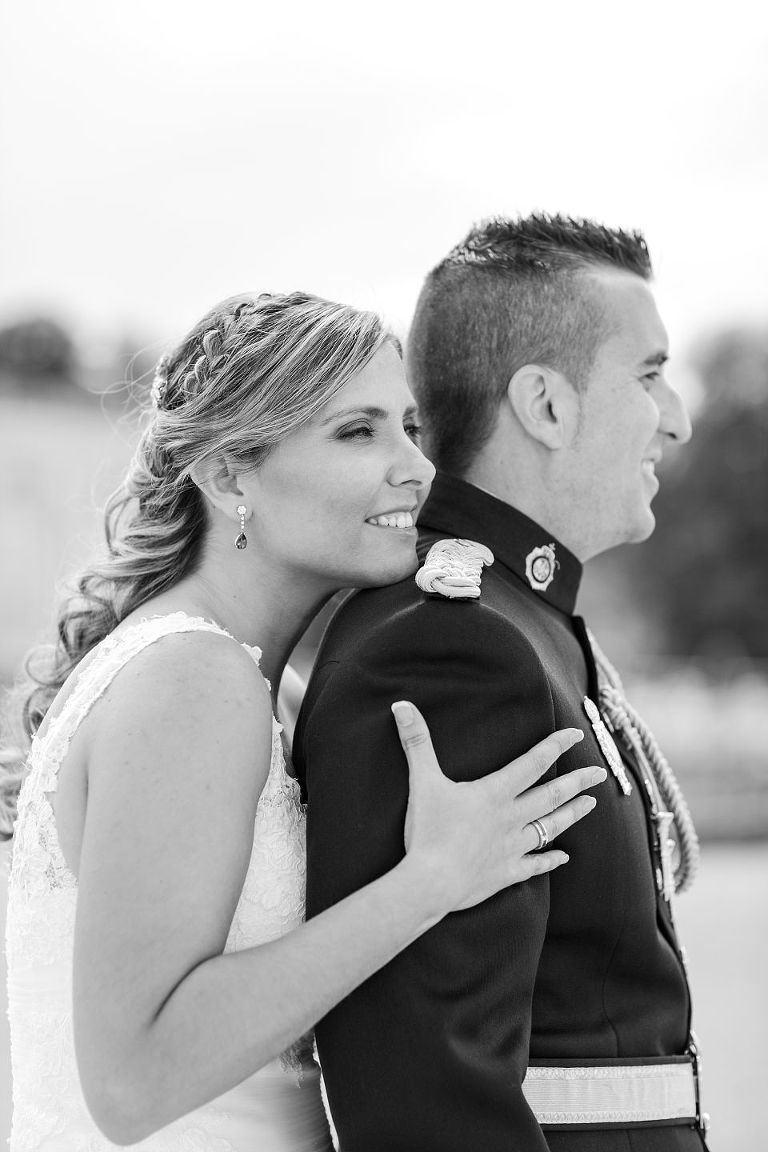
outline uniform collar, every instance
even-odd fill
[[[419,516],[419,526],[467,539],[473,539],[488,546],[497,558],[539,596],[567,615],[573,615],[583,569],[581,562],[549,532],[514,507],[463,480],[438,472],[427,500]]]

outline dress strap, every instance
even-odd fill
[[[98,646],[91,662],[79,677],[71,693],[56,716],[52,720],[40,743],[45,748],[46,756],[42,757],[42,747],[38,746],[36,760],[45,760],[47,779],[44,786],[46,791],[55,791],[55,779],[70,742],[80,724],[95,703],[104,693],[120,670],[135,656],[151,644],[166,635],[194,631],[213,632],[227,637],[238,643],[233,636],[219,625],[200,617],[192,617],[182,611],[170,614],[143,619],[124,630],[111,633]],[[258,665],[261,654],[259,648],[243,645]]]

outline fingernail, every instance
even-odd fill
[[[587,811],[592,810],[596,805],[597,801],[594,797],[586,796],[585,799],[587,802]]]
[[[580,741],[584,735],[583,730],[576,728],[570,730],[574,736],[575,741]]]
[[[606,779],[607,775],[607,771],[603,768],[597,768],[594,773],[592,777],[592,784],[598,784],[602,782]]]
[[[401,727],[405,727],[409,725],[413,722],[414,715],[412,706],[407,701],[399,701],[391,704],[391,709],[395,717],[397,724]]]

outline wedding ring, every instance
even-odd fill
[[[538,843],[533,851],[538,851],[543,849],[549,842],[549,836],[546,827],[540,819],[535,819],[530,822],[530,826],[535,829],[538,837]]]

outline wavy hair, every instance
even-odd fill
[[[257,469],[276,445],[320,410],[347,381],[360,372],[387,340],[396,341],[376,314],[297,292],[283,295],[232,298],[215,306],[158,366],[147,422],[126,475],[105,506],[106,558],[83,571],[58,609],[57,643],[32,649],[25,662],[26,679],[12,695],[0,755],[0,834],[10,835],[28,748],[58,691],[79,662],[131,612],[193,571],[200,557],[206,529],[205,503],[191,476],[225,456],[237,471]]]

